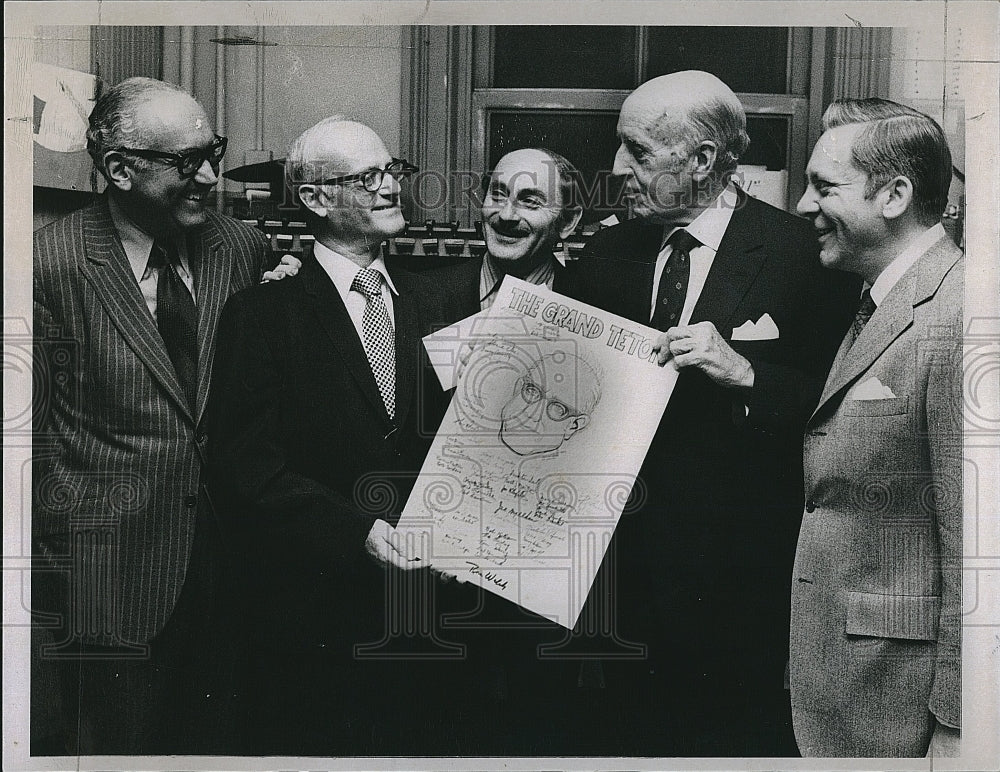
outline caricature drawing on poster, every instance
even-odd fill
[[[571,629],[576,622],[676,381],[676,370],[671,363],[661,368],[651,347],[657,331],[507,276],[489,313],[479,314],[425,338],[428,351],[446,387],[452,383],[463,343],[473,348],[458,380],[455,394],[401,517],[399,529],[423,538],[426,561]]]

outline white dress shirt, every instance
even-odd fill
[[[344,302],[349,315],[355,327],[360,340],[364,344],[363,318],[368,299],[359,291],[350,289],[354,279],[361,269],[359,265],[349,258],[333,251],[317,241],[314,246],[314,255],[317,261],[331,279]],[[393,294],[399,295],[387,271],[383,258],[379,256],[368,267],[377,271],[383,276],[382,295],[391,323],[395,328],[393,298]]]
[[[918,237],[881,272],[874,283],[870,288],[870,293],[873,301],[877,307],[881,305],[890,291],[902,277],[929,248],[947,235],[942,225],[938,222]]]
[[[112,220],[146,304],[154,319],[156,319],[157,299],[157,286],[160,269],[148,265],[154,239],[137,227],[121,210],[113,198],[109,196],[109,209]],[[188,258],[185,238],[178,238],[173,243],[180,263],[176,267],[178,275],[197,303],[197,298],[193,276]]]
[[[730,182],[708,208],[704,210],[688,225],[683,227],[702,244],[690,251],[690,271],[686,299],[677,325],[688,324],[708,276],[722,239],[727,229],[738,200],[735,186]],[[661,249],[656,262],[650,302],[650,321],[655,311],[659,284],[668,258],[672,252],[672,247],[666,242],[678,227],[665,225]]]

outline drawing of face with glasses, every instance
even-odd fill
[[[601,387],[599,375],[590,364],[575,354],[560,351],[542,357],[531,365],[525,374],[517,379],[511,397],[501,410],[499,438],[505,446],[519,456],[533,456],[557,450],[565,442],[588,425],[592,412],[601,399]]]

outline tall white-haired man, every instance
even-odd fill
[[[605,750],[627,755],[787,755],[795,753],[784,676],[787,652],[789,577],[802,500],[801,433],[857,302],[852,277],[823,271],[808,223],[748,196],[737,184],[736,166],[748,147],[745,112],[737,96],[715,76],[696,70],[662,75],[643,84],[624,100],[617,127],[620,143],[612,171],[621,178],[634,218],[593,235],[579,264],[579,299],[663,331],[658,340],[661,362],[671,358],[681,372],[642,469],[632,505],[621,518],[577,636],[604,636],[618,644],[602,662],[606,711],[593,730]]]

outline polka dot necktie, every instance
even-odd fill
[[[663,270],[658,287],[655,307],[650,324],[657,329],[664,330],[679,324],[686,298],[690,274],[690,251],[700,245],[699,241],[684,229],[678,229],[673,232],[667,242],[672,248]]]
[[[174,246],[155,241],[150,254],[149,267],[158,268],[156,313],[157,325],[176,373],[192,410],[195,409],[197,382],[197,363],[198,353],[197,330],[198,313],[192,296],[177,272],[178,258]]]
[[[366,299],[366,305],[363,317],[363,332],[365,352],[389,417],[394,419],[395,409],[395,351],[394,330],[382,294],[382,274],[373,269],[366,268],[359,271],[354,278],[350,289],[361,293]]]

